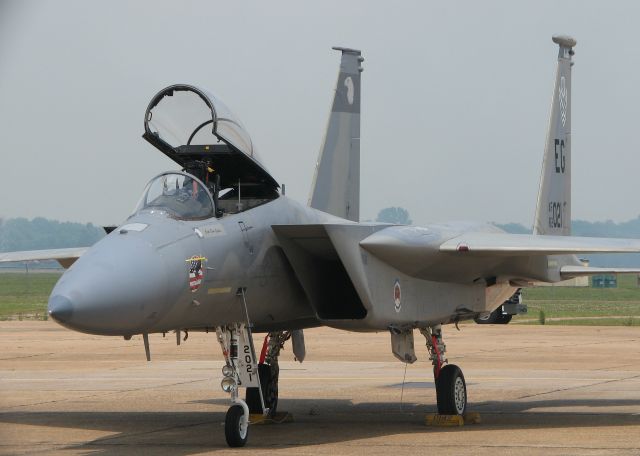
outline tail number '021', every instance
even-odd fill
[[[549,214],[549,228],[563,228],[563,220],[564,210],[566,206],[566,202],[562,203],[558,202],[549,202],[549,206],[548,210]]]
[[[555,164],[555,169],[556,173],[565,173],[565,162],[566,162],[564,150],[565,144],[564,140],[555,139],[554,142]]]
[[[244,345],[244,350],[243,348],[245,365],[246,367],[246,371],[249,376],[250,381],[254,380],[253,379],[253,375],[255,375],[255,372],[253,366],[253,360],[251,354],[250,346],[248,345]]]

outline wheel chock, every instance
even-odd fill
[[[471,412],[464,415],[451,415],[429,414],[425,415],[425,423],[427,426],[448,427],[458,427],[467,424],[476,424],[480,423],[480,414],[477,412]]]
[[[250,414],[249,421],[250,425],[280,424],[289,423],[293,422],[293,415],[288,412],[278,412],[272,417],[268,417],[261,414]]]
[[[428,426],[449,427],[458,426],[464,426],[464,420],[463,416],[459,415],[450,415],[430,414],[425,415],[425,424]]]

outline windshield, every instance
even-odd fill
[[[211,196],[202,183],[190,175],[177,173],[167,173],[154,178],[147,186],[144,194],[137,208],[136,213],[146,209],[157,209],[164,210],[177,219],[200,219],[212,217],[214,212]]]

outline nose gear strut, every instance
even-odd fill
[[[247,441],[250,411],[246,402],[239,397],[238,387],[257,387],[259,395],[260,412],[266,415],[270,411],[264,407],[264,401],[259,387],[260,383],[259,373],[257,367],[255,351],[253,344],[250,328],[243,323],[239,323],[223,327],[216,327],[217,338],[222,350],[226,363],[222,370],[223,378],[221,385],[223,391],[230,393],[233,405],[228,409],[225,420],[225,435],[228,445],[232,447],[240,447],[245,445]]]
[[[223,378],[221,385],[223,391],[230,393],[233,405],[228,409],[225,419],[225,435],[228,445],[232,447],[242,447],[247,443],[250,412],[249,407],[245,401],[239,398],[238,387],[253,388],[258,389],[259,412],[266,416],[270,411],[266,407],[261,388],[260,374],[251,331],[251,326],[245,296],[245,288],[239,288],[236,295],[241,298],[246,322],[233,324],[216,328],[217,339],[220,344],[226,363],[222,370]]]
[[[232,447],[243,447],[247,441],[250,414],[261,414],[265,417],[273,418],[276,412],[278,397],[278,380],[279,374],[278,357],[286,341],[295,336],[293,340],[294,350],[301,363],[304,356],[304,339],[301,331],[279,331],[269,333],[265,338],[259,360],[254,347],[244,288],[239,288],[236,295],[241,298],[246,322],[216,327],[217,338],[222,350],[226,365],[222,368],[223,378],[221,385],[223,391],[230,393],[233,405],[228,409],[225,420],[225,435],[228,445]],[[246,387],[246,401],[241,399],[238,391],[240,387]]]

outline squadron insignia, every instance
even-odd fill
[[[399,279],[396,279],[394,284],[393,291],[393,295],[396,313],[399,313],[401,309],[401,288]]]
[[[354,100],[354,83],[351,77],[350,76],[345,79],[344,84],[344,85],[347,89],[347,102],[351,105],[353,104]]]
[[[566,81],[563,75],[560,80],[559,96],[559,100],[561,113],[561,121],[564,128],[566,121],[567,117],[568,97],[568,91],[566,85]]]
[[[202,282],[204,276],[203,261],[206,261],[206,258],[201,256],[194,256],[186,260],[187,263],[190,263],[189,276],[189,284],[191,292],[196,292],[199,288]]]

